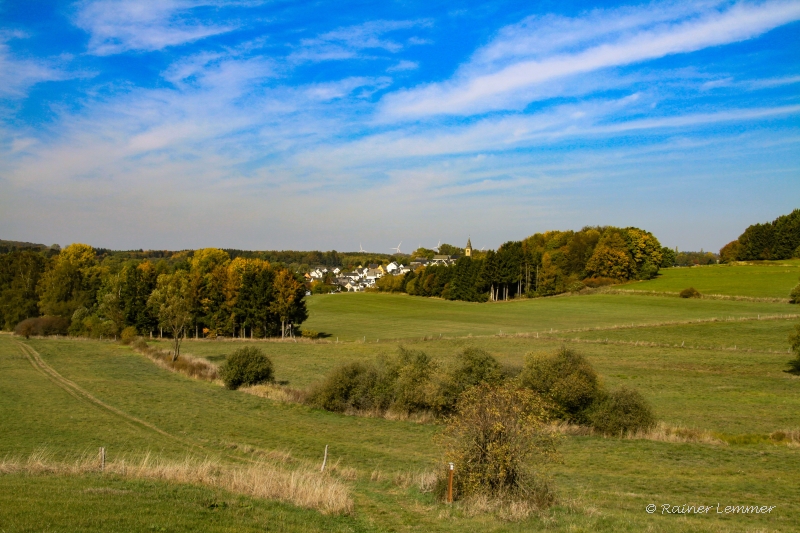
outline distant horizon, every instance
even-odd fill
[[[388,254],[395,245],[431,247],[441,239],[490,248],[540,232],[606,225],[647,229],[669,248],[718,250],[752,224],[769,221],[794,209],[800,194],[800,61],[796,45],[800,27],[800,3],[788,0],[655,2],[622,1],[533,3],[523,5],[507,0],[458,4],[417,1],[368,5],[346,2],[299,3],[190,1],[66,0],[34,4],[15,0],[0,6],[0,234],[29,242],[44,234],[58,243],[81,242],[116,249],[195,249],[224,243],[227,248],[266,250],[357,249],[359,245]]]

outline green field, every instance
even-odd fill
[[[589,296],[567,296],[483,304],[449,301],[400,295],[387,295],[376,293],[347,293],[330,295],[315,295],[308,299],[309,319],[302,327],[328,335],[327,339],[375,341],[428,336],[465,336],[544,332],[639,324],[657,325],[666,322],[683,322],[715,318],[737,318],[794,313],[798,310],[781,303],[667,298],[609,294],[597,294]]]
[[[718,265],[662,269],[656,279],[648,281],[629,284],[624,287],[639,290],[679,292],[689,287],[693,287],[703,294],[715,294],[737,296],[778,298],[788,298],[792,288],[800,282],[800,260],[787,260],[785,261],[767,261],[744,265]]]
[[[587,356],[608,387],[635,386],[651,403],[660,421],[714,435],[716,444],[567,436],[560,445],[562,461],[552,470],[559,500],[555,506],[521,521],[507,521],[491,513],[469,515],[458,505],[446,506],[404,479],[433,469],[439,456],[433,440],[439,425],[341,415],[268,400],[166,371],[130,349],[107,341],[32,339],[26,342],[54,372],[80,389],[71,389],[33,363],[11,335],[0,335],[0,457],[23,458],[43,449],[67,463],[106,446],[110,461],[133,460],[148,452],[169,461],[209,458],[231,467],[273,456],[284,457],[278,467],[291,470],[318,469],[326,444],[330,449],[331,478],[345,484],[355,505],[354,514],[341,516],[239,494],[205,484],[133,478],[111,473],[0,473],[0,531],[643,531],[800,531],[800,454],[797,446],[771,441],[774,430],[800,430],[800,378],[786,373],[788,334],[797,322],[797,307],[782,303],[598,294],[480,305],[382,294],[317,295],[309,299],[310,320],[303,326],[330,335],[321,341],[186,341],[185,352],[219,363],[238,346],[255,343],[273,358],[278,379],[298,388],[308,387],[342,362],[393,353],[402,345],[424,350],[445,366],[466,346],[483,348],[508,365],[521,365],[526,352],[552,351],[565,343]],[[647,504],[775,505],[769,515],[649,515],[644,510]],[[767,289],[749,285],[735,294],[765,296]],[[729,267],[746,286],[749,267]],[[689,272],[727,271],[695,268]]]

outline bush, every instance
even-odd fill
[[[318,339],[320,335],[319,332],[312,330],[307,330],[303,329],[301,332],[301,337],[305,338],[314,339]]]
[[[527,354],[520,378],[522,385],[551,400],[555,405],[560,416],[568,420],[579,422],[584,420],[583,412],[596,400],[600,391],[597,374],[585,358],[576,352],[563,347],[553,355]]]
[[[588,413],[588,420],[594,428],[607,435],[620,435],[632,431],[647,430],[655,426],[655,419],[648,403],[638,391],[626,388],[622,388],[608,394],[604,394],[591,408]]]
[[[506,378],[505,370],[493,356],[483,350],[474,348],[466,348],[456,356],[456,361],[455,365],[449,374],[435,376],[435,392],[432,401],[432,408],[439,415],[452,413],[455,408],[459,396],[467,389],[481,383],[487,383],[498,384]]]
[[[498,383],[505,379],[504,370],[496,360],[485,351],[469,348],[457,355],[456,363],[450,372],[446,372],[423,351],[405,349],[401,347],[395,357],[378,359],[375,363],[367,362],[352,362],[334,369],[321,383],[312,388],[307,400],[310,405],[335,412],[344,412],[352,410],[387,412],[391,411],[409,414],[428,411],[438,415],[452,413],[459,395],[469,388],[483,382]]]
[[[432,403],[432,397],[435,393],[432,378],[438,367],[425,352],[418,350],[409,350],[401,347],[398,352],[396,378],[394,390],[394,400],[391,406],[392,410],[408,413],[429,410]]]
[[[700,292],[695,289],[696,288],[690,287],[689,288],[682,290],[679,294],[681,298],[700,298],[701,296]]]
[[[140,351],[144,351],[148,349],[149,347],[146,341],[141,337],[138,337],[132,341],[131,346],[134,350]]]
[[[274,380],[273,365],[271,361],[258,347],[245,347],[236,350],[228,357],[219,370],[220,376],[228,389],[235,390],[241,386],[254,385],[259,383],[270,382]]]
[[[542,397],[507,380],[502,386],[483,383],[465,391],[458,401],[455,415],[450,418],[441,439],[444,449],[444,461],[455,463],[454,498],[463,498],[482,495],[497,498],[524,499],[541,508],[553,502],[553,495],[544,472],[545,467],[555,456],[556,437],[545,425],[549,408]]]
[[[795,330],[789,337],[790,348],[796,357],[789,362],[790,368],[788,372],[795,374],[800,374],[800,323],[795,328]]]
[[[800,304],[800,284],[799,284],[794,287],[790,293],[790,303],[795,304]]]
[[[389,406],[375,405],[374,399],[376,386],[378,379],[378,371],[375,365],[359,362],[353,362],[341,366],[333,370],[321,384],[313,388],[307,401],[310,405],[334,412],[345,412],[351,409],[365,410],[373,408],[385,408]]]
[[[133,326],[128,326],[121,331],[120,337],[120,341],[123,345],[127,345],[131,343],[136,338],[137,334],[136,328]]]
[[[17,324],[14,330],[15,334],[28,338],[33,335],[34,336],[67,335],[69,327],[69,321],[59,316],[45,316],[26,319]]]

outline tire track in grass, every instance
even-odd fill
[[[259,465],[259,461],[246,457],[242,457],[210,449],[167,432],[148,422],[127,413],[102,401],[72,381],[64,377],[44,361],[38,352],[28,345],[22,342],[15,340],[13,341],[35,369],[65,391],[80,401],[87,402],[102,410],[110,412],[137,427],[148,429],[177,442],[187,447],[202,451],[207,455],[210,453],[214,455],[231,459],[235,461]]]
[[[102,401],[72,381],[64,377],[46,363],[34,349],[26,344],[15,340],[19,349],[35,369],[65,391],[80,401],[84,401],[124,419],[128,422],[142,428],[148,429],[191,448],[195,448],[208,451],[203,447],[185,440],[175,435],[169,433],[146,421],[131,415]]]

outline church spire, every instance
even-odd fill
[[[467,244],[465,248],[465,256],[467,257],[471,257],[472,249],[471,240],[469,237],[468,240]]]

